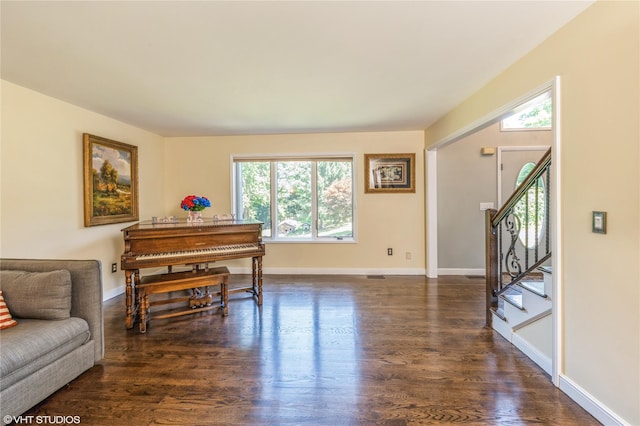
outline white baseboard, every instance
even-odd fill
[[[522,352],[526,355],[534,362],[544,370],[547,374],[552,375],[552,360],[541,352],[534,346],[524,339],[517,333],[513,333],[511,338],[512,344],[518,348]]]
[[[425,276],[427,272],[424,268],[335,268],[263,268],[262,273],[266,275],[416,275]],[[229,270],[232,274],[251,274],[251,267],[230,267]]]
[[[426,276],[426,268],[328,268],[289,268],[279,269],[275,268],[265,270],[267,274],[282,274],[303,275],[307,274],[336,275],[400,275]]]
[[[464,275],[485,276],[485,268],[438,268],[438,275]]]
[[[116,288],[103,293],[103,302],[104,302],[120,295],[124,293],[125,291],[125,287],[124,285]]]
[[[493,329],[497,332],[504,338],[508,341],[511,342],[512,337],[512,333],[510,325],[504,320],[499,317],[494,313],[492,313],[492,323]]]
[[[263,268],[263,274],[268,275],[405,275],[426,276],[426,268]],[[229,269],[232,274],[252,274],[251,267],[230,267]]]
[[[426,268],[380,268],[382,269],[353,268],[263,268],[263,274],[268,275],[397,275],[426,276]],[[103,294],[103,302],[118,296],[125,292],[125,287],[124,285],[108,291]],[[229,269],[231,274],[252,274],[252,267],[230,267]]]
[[[560,375],[559,379],[560,385],[560,389],[578,404],[604,425],[611,426],[615,425],[626,426],[630,426],[632,423],[627,422],[618,416],[612,411],[598,400],[566,376]]]

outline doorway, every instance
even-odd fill
[[[561,180],[561,149],[560,130],[561,126],[560,113],[560,77],[555,77],[553,80],[511,102],[438,141],[425,150],[425,163],[427,167],[425,175],[425,182],[427,206],[426,211],[427,248],[426,253],[426,276],[434,278],[438,276],[437,187],[437,155],[438,149],[461,140],[470,135],[510,115],[528,101],[545,92],[550,92],[552,96],[552,119],[553,123],[552,152],[551,206],[550,217],[553,239],[552,252],[562,253],[562,233],[560,220],[561,214],[561,188],[559,184]],[[553,323],[553,334],[552,367],[551,379],[555,386],[559,386],[559,373],[563,358],[562,345],[562,330],[559,326],[563,315],[562,306],[561,278],[563,274],[562,261],[561,256],[557,255],[552,258],[553,277],[552,282],[554,298],[552,319]]]

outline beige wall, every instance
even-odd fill
[[[564,362],[560,367],[561,379],[569,386],[574,385],[629,424],[640,424],[640,257],[639,229],[640,179],[639,173],[640,61],[640,2],[599,1],[554,35],[432,126],[426,132],[426,145],[430,146],[556,77],[561,76],[561,218],[563,251],[555,254],[563,261],[564,273],[558,277],[564,301],[560,321],[563,337]],[[591,234],[591,213],[594,209],[607,211],[609,219],[608,234]]]
[[[161,166],[164,161],[163,139],[158,136],[2,80],[1,85],[1,156],[0,257],[98,259],[102,261],[104,294],[108,297],[117,293],[124,284],[124,274],[119,270],[116,274],[111,273],[111,264],[119,261],[123,248],[121,229],[129,224],[124,223],[84,228],[83,178],[83,150],[82,133],[89,133],[137,146],[139,155],[139,178],[140,212],[143,217],[162,208],[164,174]]]
[[[193,138],[164,138],[2,80],[2,112],[0,249],[2,257],[63,258],[94,258],[102,261],[105,298],[112,296],[123,290],[124,276],[122,271],[112,274],[109,269],[112,263],[118,263],[123,250],[121,229],[130,224],[124,223],[85,228],[83,221],[83,177],[82,136],[85,132],[138,146],[139,172],[140,220],[149,219],[153,216],[184,215],[178,204],[184,196],[193,193],[209,196],[214,204],[207,214],[231,212],[230,167],[232,154],[309,153],[347,153],[356,155],[357,242],[341,244],[268,244],[264,267],[265,273],[372,273],[425,274],[423,155],[424,135],[423,131],[366,133]],[[365,153],[416,152],[416,194],[364,194],[363,158]],[[248,268],[248,261],[229,262],[231,267]],[[387,256],[386,247],[394,248],[394,256]],[[411,260],[406,259],[406,252],[411,252]]]
[[[264,267],[266,273],[358,273],[425,274],[424,185],[423,162],[424,134],[421,130],[402,132],[351,133],[325,134],[241,136],[227,137],[167,138],[165,172],[168,178],[165,201],[166,214],[185,215],[179,208],[179,202],[187,194],[205,195],[212,200],[212,208],[207,210],[208,215],[231,212],[231,155],[262,154],[305,154],[338,153],[355,154],[356,203],[357,207],[357,243],[331,243],[315,244],[293,243],[267,243]],[[364,194],[364,153],[416,153],[416,194]],[[247,267],[247,261],[235,261],[230,266]],[[387,256],[387,247],[394,248],[394,256]],[[411,260],[406,260],[406,252],[411,252]]]

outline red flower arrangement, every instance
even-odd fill
[[[211,206],[210,200],[203,196],[189,195],[183,199],[180,205],[181,208],[186,211],[202,211],[207,207]]]

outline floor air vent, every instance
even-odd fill
[[[367,279],[385,279],[385,276],[383,275],[367,275]]]

